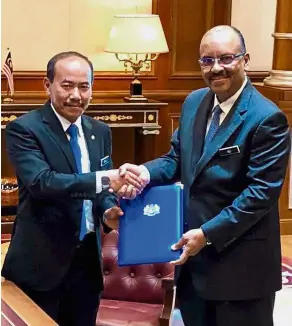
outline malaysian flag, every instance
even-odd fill
[[[11,55],[11,51],[9,50],[8,54],[2,69],[3,74],[7,77],[9,90],[10,90],[10,94],[13,95],[14,93],[14,89],[13,72],[13,67]]]

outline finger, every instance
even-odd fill
[[[106,209],[105,215],[104,213],[106,219],[112,220],[113,219],[118,219],[118,217],[123,215],[124,214],[121,208],[117,206],[115,206],[111,208],[107,210]]]
[[[119,229],[119,221],[117,220],[107,220],[106,219],[105,224],[112,229],[117,230]]]
[[[130,184],[136,188],[140,190],[141,189],[143,189],[143,182],[139,177],[132,173],[128,171],[126,175],[125,176],[125,180]]]
[[[132,199],[132,200],[136,198],[139,193],[137,189],[135,187],[132,192],[132,194],[130,199]]]
[[[128,198],[132,200],[135,199],[138,193],[138,190],[135,188],[134,187],[131,194],[132,195]]]
[[[128,184],[127,186],[126,184],[122,186],[117,192],[118,193],[116,193],[119,198],[121,198],[125,197],[125,194],[127,190]]]
[[[138,176],[141,174],[141,170],[140,170],[139,166],[131,164],[130,163],[127,167],[127,171],[130,172],[135,175]]]
[[[130,164],[125,163],[127,164],[122,164],[124,165],[120,166],[119,171],[119,175],[121,176],[125,176],[125,175],[127,171],[128,165]]]
[[[182,248],[183,248],[183,247],[186,243],[187,242],[184,238],[183,236],[179,241],[171,246],[171,249],[174,250],[178,250]]]
[[[134,189],[133,186],[129,185],[128,185],[125,192],[124,193],[124,198],[129,199],[131,199],[131,196]]]
[[[173,265],[180,265],[184,264],[187,260],[189,256],[187,251],[185,251],[187,250],[183,251],[178,260],[173,261],[169,262]]]

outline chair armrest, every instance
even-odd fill
[[[166,291],[171,290],[173,290],[174,285],[174,281],[173,277],[165,277],[167,278],[163,278],[162,281],[162,288],[166,290]]]
[[[174,294],[174,281],[173,277],[167,277],[162,279],[162,287],[164,290],[164,295],[162,312],[159,320],[160,324],[158,325],[163,326],[168,326],[169,324],[170,317],[173,309],[174,299],[175,301]]]
[[[37,326],[41,325],[52,326],[57,326],[57,324],[36,304],[19,288],[13,283],[4,279],[1,283],[1,319],[6,321],[10,325],[24,325]]]

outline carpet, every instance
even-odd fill
[[[287,257],[283,257],[282,260],[282,281],[283,287],[292,287],[292,259]]]
[[[287,257],[282,257],[282,282],[283,288],[276,293],[276,297],[274,311],[274,326],[288,326],[291,322],[286,323],[288,320],[292,320],[292,309],[291,311],[292,303],[292,259]],[[172,326],[184,326],[184,325],[181,319],[181,315],[179,309],[173,309],[172,316],[170,324]]]
[[[292,259],[287,257],[282,257],[282,284],[283,286],[281,290],[276,293],[276,297],[274,311],[274,326],[286,326],[291,324],[292,316],[292,309],[291,311],[292,303]]]

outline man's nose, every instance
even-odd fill
[[[72,99],[76,99],[80,100],[81,99],[80,92],[78,87],[74,87],[70,95],[70,96]]]
[[[214,63],[211,69],[211,70],[213,73],[217,73],[222,71],[225,69],[219,64],[218,59],[215,59]]]

